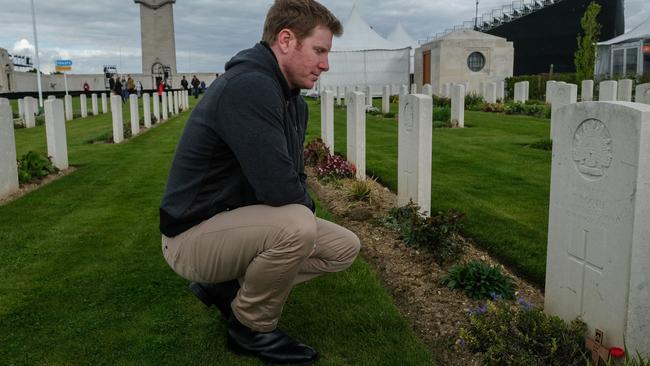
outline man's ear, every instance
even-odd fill
[[[295,36],[293,32],[290,30],[285,28],[281,30],[278,34],[277,39],[278,46],[281,52],[284,53],[288,53],[290,48],[291,42],[295,41]]]

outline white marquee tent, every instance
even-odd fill
[[[415,49],[419,47],[418,42],[414,39],[405,31],[400,22],[399,21],[393,30],[386,39],[390,40],[393,44],[407,46],[411,47],[410,56],[410,70],[412,74],[414,71],[414,57]]]
[[[606,76],[611,77],[615,75],[633,75],[646,73],[650,73],[650,17],[638,26],[624,34],[606,41],[598,43],[595,70],[596,76]]]
[[[410,78],[410,52],[409,45],[394,43],[381,37],[362,19],[355,6],[353,7],[349,18],[344,25],[344,34],[340,37],[335,37],[329,57],[330,70],[322,74],[319,83],[319,90],[327,87],[348,86],[352,87],[357,85],[364,86],[369,85],[373,95],[381,95],[383,85],[408,85]]]

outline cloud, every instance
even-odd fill
[[[130,0],[51,0],[47,1],[35,1],[40,57],[44,70],[58,58],[73,59],[73,73],[101,72],[103,65],[116,65],[121,73],[141,73],[140,46],[141,42],[139,5]],[[177,68],[180,73],[223,71],[224,65],[239,50],[249,47],[260,40],[265,15],[273,0],[181,0],[174,4],[174,24],[176,40]],[[417,0],[355,0],[361,15],[380,35],[387,36],[399,20],[415,40],[422,40],[473,18],[475,13],[475,1]],[[0,47],[10,49],[13,44],[12,52],[30,56],[34,53],[30,1],[0,0]],[[650,0],[625,0],[626,26],[629,30],[650,16]],[[320,2],[334,12],[341,21],[346,21],[353,6],[351,1],[337,0],[323,0]],[[510,0],[480,0],[478,12],[480,16],[511,2]]]
[[[15,42],[12,51],[14,53],[24,54],[28,54],[32,55],[35,53],[35,49],[34,45],[30,43],[27,39],[22,39],[20,40]]]

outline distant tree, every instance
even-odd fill
[[[602,25],[597,21],[597,17],[601,9],[600,5],[592,1],[588,6],[581,20],[581,26],[584,33],[577,36],[577,49],[574,55],[574,63],[576,67],[576,79],[579,81],[592,79],[594,75],[594,71],[596,54],[596,44],[600,35]]]
[[[64,74],[60,71],[54,71],[49,74],[53,75],[60,75]]]

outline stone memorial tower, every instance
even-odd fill
[[[135,4],[140,4],[142,55],[142,73],[156,76],[160,76],[166,79],[172,75],[161,75],[164,73],[176,74],[176,61],[175,38],[173,16],[173,4],[177,1],[173,0],[134,0]]]

